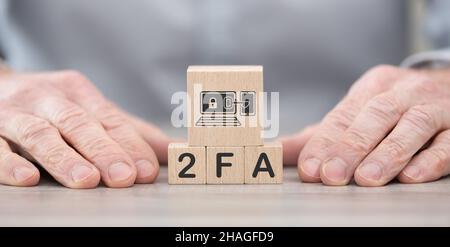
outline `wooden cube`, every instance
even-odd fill
[[[189,145],[196,146],[210,146],[225,147],[262,145],[263,142],[261,136],[262,125],[259,115],[263,105],[262,99],[263,85],[263,70],[262,66],[190,66],[187,71],[188,115],[188,139]]]
[[[283,177],[283,170],[282,147],[281,143],[267,143],[262,146],[251,146],[245,147],[245,184],[261,184],[282,183]]]
[[[169,184],[206,184],[206,147],[191,147],[186,143],[171,143],[168,148],[168,176]]]
[[[244,184],[244,172],[245,168],[244,147],[207,147],[207,184]]]

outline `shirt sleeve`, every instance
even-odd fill
[[[406,58],[400,65],[401,67],[410,68],[441,68],[450,67],[450,47],[445,49],[432,51],[423,52],[412,55]]]
[[[3,42],[2,44],[5,35],[4,32],[5,27],[4,26],[4,20],[5,18],[8,1],[6,0],[0,0],[0,67],[1,65],[2,59],[5,59],[3,47]]]

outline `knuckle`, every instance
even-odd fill
[[[415,106],[409,109],[405,114],[402,119],[404,121],[411,126],[420,134],[427,137],[427,133],[431,132],[435,132],[433,131],[438,128],[438,124],[436,119],[434,115],[433,115],[428,107],[424,106]]]
[[[103,158],[111,156],[112,157],[118,154],[119,154],[117,147],[113,142],[107,139],[103,138],[95,138],[97,139],[93,139],[86,141],[81,150],[85,150],[87,156],[88,156],[92,159],[96,160],[103,159]]]
[[[408,85],[409,89],[416,93],[422,94],[426,94],[439,92],[439,88],[438,86],[429,76],[421,74],[415,74],[407,77],[402,80]]]
[[[356,116],[355,111],[346,107],[339,107],[329,113],[327,117],[328,122],[332,125],[334,125],[330,127],[335,127],[335,128],[343,130],[347,128]]]
[[[106,103],[97,109],[97,117],[101,122],[106,130],[116,129],[117,128],[128,125],[127,119],[121,115],[118,111],[114,105],[110,103]]]
[[[143,146],[141,143],[134,138],[129,137],[127,138],[121,138],[121,140],[119,140],[120,145],[123,149],[128,151],[131,152],[140,152],[144,151]]]
[[[345,138],[343,142],[345,145],[350,147],[358,153],[362,154],[366,154],[369,153],[372,147],[372,143],[371,138],[368,134],[363,133],[354,129],[348,129]]]
[[[59,145],[55,146],[47,149],[42,162],[45,162],[46,169],[50,169],[52,171],[59,173],[64,173],[63,168],[60,164],[64,163],[69,155],[69,151],[66,147]]]
[[[22,119],[17,122],[18,129],[17,138],[19,142],[26,148],[33,149],[34,146],[39,145],[41,140],[47,136],[55,134],[55,130],[50,123],[42,119]]]
[[[406,152],[406,143],[402,142],[403,138],[394,138],[393,137],[385,139],[384,144],[383,152],[387,154],[392,160],[397,161],[396,163],[400,163],[405,162],[408,158],[408,156]]]
[[[151,148],[134,129],[128,128],[126,127],[121,131],[120,135],[116,135],[113,139],[119,143],[120,147],[128,153],[134,153],[132,154],[142,153],[146,153],[151,152]]]
[[[382,123],[390,122],[393,119],[400,117],[402,113],[401,109],[402,109],[398,101],[395,97],[386,95],[380,95],[375,97],[367,103],[366,109],[369,114],[376,120]]]
[[[71,107],[66,107],[62,109],[57,112],[56,113],[54,119],[56,127],[57,126],[64,132],[69,134],[84,127],[89,125],[90,123],[90,118],[86,112],[79,108],[75,106],[69,106]]]
[[[328,130],[324,130],[311,138],[305,145],[305,151],[308,147],[308,149],[315,149],[319,150],[324,149],[333,144],[334,142],[335,144],[335,140],[332,136]]]

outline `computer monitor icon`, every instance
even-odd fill
[[[235,106],[236,98],[236,92],[228,91],[212,92],[214,91],[204,91],[200,93],[201,103],[201,114],[236,114],[236,104]]]
[[[255,114],[255,97],[256,93],[252,91],[240,92],[240,101],[237,100],[235,91],[202,91],[200,94],[200,117],[196,123],[196,126],[242,126],[237,116],[237,105],[241,104],[239,116],[250,116]]]

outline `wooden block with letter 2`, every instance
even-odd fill
[[[170,143],[168,150],[168,174],[169,184],[206,184],[206,147],[191,147],[186,143]]]

